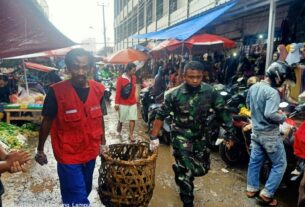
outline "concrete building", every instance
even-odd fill
[[[134,34],[142,34],[159,30],[175,24],[183,20],[193,16],[216,6],[229,0],[114,0],[114,10],[115,46],[115,50],[122,49],[142,42],[128,37]]]
[[[126,48],[145,41],[131,38],[129,37],[136,34],[143,34],[160,30],[176,24],[186,19],[200,14],[214,7],[230,1],[231,0],[114,0],[114,17],[115,39],[115,50]],[[221,16],[201,31],[205,32],[222,35],[236,40],[249,35],[254,35],[260,33],[266,33],[268,28],[269,6],[269,1],[265,0],[239,0],[236,6],[227,13]],[[277,0],[277,8],[276,29],[279,29],[282,21],[287,15],[290,3],[294,0]]]

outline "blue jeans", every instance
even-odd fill
[[[286,157],[286,153],[284,147],[282,138],[280,135],[260,134],[256,134],[252,133],[251,138],[251,152],[250,159],[248,167],[247,184],[247,191],[254,192],[259,191],[259,181],[260,171],[262,166],[268,157],[272,165],[270,173],[264,188],[261,192],[261,194],[267,197],[272,197],[280,184],[286,169],[287,165]]]
[[[95,165],[95,160],[91,160],[86,163],[80,164],[62,164],[58,163],[57,166],[58,176],[59,174],[60,187],[62,198],[63,204],[68,205],[66,206],[71,206],[79,204],[83,204],[85,206],[89,206],[90,204],[88,197],[91,191],[92,187],[93,172]]]

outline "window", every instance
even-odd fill
[[[141,30],[144,26],[144,10],[143,6],[140,6],[139,17],[139,30]]]
[[[132,21],[131,19],[132,23],[132,34],[136,33],[137,31],[137,12],[133,12],[132,17]]]
[[[169,3],[169,13],[172,13],[177,10],[177,0],[170,0]]]
[[[153,19],[153,13],[152,0],[148,0],[146,6],[146,12],[147,16],[146,17],[147,25],[151,24]]]
[[[156,14],[157,12],[156,16],[156,19],[159,20],[163,15],[163,0],[157,0],[157,9]]]

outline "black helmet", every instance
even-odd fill
[[[289,80],[295,83],[296,79],[295,74],[293,70],[287,63],[279,61],[276,62],[273,62],[268,68],[266,72],[266,76],[270,79],[272,88],[273,87],[279,87],[286,81],[284,80]]]

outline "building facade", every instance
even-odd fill
[[[141,40],[130,38],[130,36],[138,34],[143,34],[160,30],[168,27],[208,10],[222,4],[231,1],[229,0],[114,0],[114,13],[115,43],[115,50],[118,50],[129,47],[136,44],[142,43],[146,40]],[[201,30],[203,32],[221,35],[237,40],[246,36],[264,33],[266,34],[268,28],[269,8],[269,1],[265,0],[239,0],[236,6],[230,10],[227,14],[222,15],[211,24]],[[283,19],[287,17],[289,6],[293,0],[277,0],[276,26],[276,30],[279,30]]]
[[[142,34],[159,30],[175,24],[179,22],[225,2],[230,0],[114,0],[114,17],[115,39],[115,50],[122,49],[144,41],[130,38],[131,35],[138,34]]]

